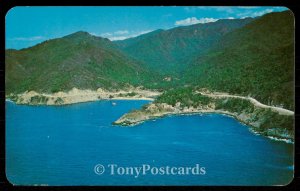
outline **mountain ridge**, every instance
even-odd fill
[[[290,31],[293,29],[289,18],[289,28],[276,28],[276,26],[285,26],[284,18],[289,17],[289,11],[270,13],[260,17],[243,19],[229,19],[221,20],[211,23],[177,27],[166,30],[159,29],[136,37],[121,41],[110,41],[109,39],[95,36],[83,31],[79,31],[60,38],[45,41],[34,46],[19,50],[6,50],[6,89],[8,93],[30,90],[53,92],[72,89],[72,87],[97,89],[98,87],[105,88],[120,88],[131,85],[164,90],[180,86],[206,86],[211,89],[244,95],[249,94],[265,103],[284,104],[289,108],[293,108],[292,100],[288,100],[279,94],[280,90],[293,94],[290,87],[291,81],[288,76],[292,76],[290,71],[292,67],[287,68],[289,72],[279,81],[273,80],[278,85],[266,82],[267,78],[273,79],[274,73],[266,72],[275,68],[263,64],[264,68],[261,72],[252,68],[262,67],[253,62],[273,62],[283,67],[282,63],[292,59],[291,51],[293,38],[289,38]],[[135,55],[129,54],[123,47],[130,46],[140,54],[150,54],[149,58],[141,59]],[[251,69],[250,73],[241,68],[240,62],[249,63],[244,65]],[[258,81],[254,83],[249,83],[239,80],[245,78]],[[147,59],[153,59],[158,62],[153,65]],[[281,36],[287,36],[290,41],[286,41]],[[273,90],[272,87],[278,87],[278,91]],[[198,41],[194,41],[195,37],[199,37]],[[201,50],[193,48],[197,45]],[[235,74],[232,78],[228,73]],[[262,77],[267,73],[269,77]],[[166,72],[161,74],[161,69]],[[188,47],[185,51],[182,47]],[[190,53],[189,49],[195,49]],[[170,59],[176,62],[166,61]],[[210,31],[215,31],[211,35]],[[221,59],[223,63],[218,63]],[[164,66],[160,68],[162,62]],[[199,27],[203,30],[198,31]],[[220,30],[224,32],[219,34]],[[273,56],[264,56],[269,54]]]
[[[156,31],[150,35],[145,34],[143,37],[137,37],[126,40],[116,42],[124,52],[136,59],[145,63],[154,70],[160,67],[159,72],[164,73],[171,70],[178,72],[182,71],[182,68],[189,67],[184,64],[186,59],[200,53],[205,53],[205,50],[209,48],[219,37],[254,20],[251,17],[246,19],[223,19],[215,22],[202,24],[198,24],[187,26],[181,26],[166,30]]]
[[[219,40],[215,47],[208,51],[206,55],[201,55],[192,63],[190,68],[186,71],[187,83],[204,87],[210,88],[215,90],[229,92],[244,95],[251,95],[267,104],[282,104],[293,111],[294,105],[293,97],[294,77],[294,51],[294,19],[293,14],[289,11],[283,12],[266,14],[241,28],[229,33]]]
[[[60,38],[49,40],[32,47],[16,51],[6,50],[6,76],[5,80],[7,93],[14,92],[20,92],[28,90],[34,90],[40,92],[54,92],[64,90],[69,90],[75,87],[80,88],[84,87],[94,89],[101,87],[109,88],[121,86],[128,84],[140,85],[145,77],[151,81],[152,75],[143,69],[141,64],[122,53],[112,42],[107,39],[90,35],[85,32],[79,32]]]

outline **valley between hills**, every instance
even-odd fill
[[[153,101],[139,110],[129,111],[113,123],[117,125],[133,125],[160,117],[173,114],[212,113],[219,113],[229,115],[250,126],[252,131],[268,137],[294,142],[294,16],[289,10],[275,13],[269,13],[260,17],[240,19],[223,19],[212,23],[200,24],[164,30],[158,30],[136,37],[119,41],[111,41],[105,38],[94,36],[86,32],[80,31],[64,37],[45,41],[32,47],[19,50],[10,49],[6,50],[5,59],[5,80],[6,98],[18,104],[39,105],[61,105],[108,99],[137,99]]]

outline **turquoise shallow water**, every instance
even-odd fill
[[[7,177],[12,184],[23,185],[45,184],[50,185],[283,185],[289,183],[293,176],[293,144],[271,140],[267,138],[252,134],[245,125],[228,116],[217,114],[170,116],[146,122],[133,127],[112,126],[111,123],[130,110],[139,108],[148,101],[121,101],[115,101],[117,105],[113,106],[111,101],[102,101],[76,104],[65,106],[32,106],[16,105],[10,102],[6,102],[6,171]],[[147,171],[146,175],[129,175],[110,174],[109,164],[115,164],[121,167],[139,167],[144,164],[153,167],[193,167],[197,164],[205,168],[205,175],[153,175]],[[105,172],[101,175],[97,175],[94,171],[95,164],[102,164],[105,168]]]

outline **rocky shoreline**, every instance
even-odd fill
[[[262,128],[265,122],[262,118],[263,114],[260,114],[260,117],[255,116],[262,111],[252,113],[242,112],[231,112],[221,109],[216,109],[214,104],[204,105],[196,107],[198,108],[189,107],[181,108],[179,102],[174,106],[163,103],[152,103],[145,106],[140,110],[135,110],[125,114],[113,123],[114,125],[129,126],[133,126],[144,122],[148,120],[155,119],[163,117],[170,115],[177,115],[198,114],[202,114],[215,113],[227,115],[233,117],[237,120],[246,125],[250,126],[250,131],[256,134],[262,135],[272,139],[283,141],[290,143],[294,143],[294,138],[293,133],[288,130],[279,128],[265,128],[267,129]]]
[[[85,102],[110,99],[111,100],[117,99],[122,100],[144,100],[155,101],[142,107],[140,110],[135,110],[125,114],[113,123],[114,125],[131,126],[153,119],[160,118],[169,115],[205,114],[210,113],[217,113],[227,115],[233,117],[240,122],[249,126],[251,131],[255,134],[263,135],[272,139],[283,141],[290,143],[294,143],[294,133],[289,129],[280,127],[282,123],[277,126],[272,127],[268,123],[272,122],[272,118],[279,117],[280,119],[287,116],[290,118],[291,114],[285,112],[275,111],[269,108],[262,108],[253,104],[251,112],[249,109],[238,110],[220,107],[220,102],[225,103],[230,102],[230,100],[244,100],[239,98],[228,98],[212,96],[208,104],[200,104],[196,107],[190,106],[191,107],[183,106],[179,101],[173,106],[166,103],[156,103],[155,98],[160,95],[162,92],[146,90],[138,88],[132,88],[124,90],[119,90],[109,91],[98,88],[96,91],[88,90],[81,90],[74,88],[67,92],[58,92],[53,94],[39,93],[32,91],[26,92],[19,94],[11,94],[6,96],[8,101],[12,101],[17,104],[36,105],[64,105]]]

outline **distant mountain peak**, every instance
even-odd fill
[[[77,41],[78,42],[85,41],[94,42],[92,43],[97,42],[107,43],[111,43],[111,41],[107,38],[105,38],[98,36],[93,35],[85,31],[80,31],[73,33],[63,37],[63,39],[67,39],[75,42]]]
[[[83,34],[90,34],[88,32],[84,31],[80,31],[82,30],[76,32],[74,33]]]
[[[93,36],[89,33],[85,31],[79,31],[72,33],[66,36],[64,36],[68,38],[69,37],[73,38],[76,37],[74,38],[79,37],[89,37]]]
[[[203,54],[225,34],[242,27],[249,23],[253,19],[226,19],[211,23],[190,25],[188,26],[181,26],[169,29],[163,30],[162,29],[153,31],[136,37],[115,42],[125,53],[136,59],[146,63],[149,68],[164,73],[169,73],[170,71],[179,73],[183,68],[187,67],[187,61],[196,55]]]

